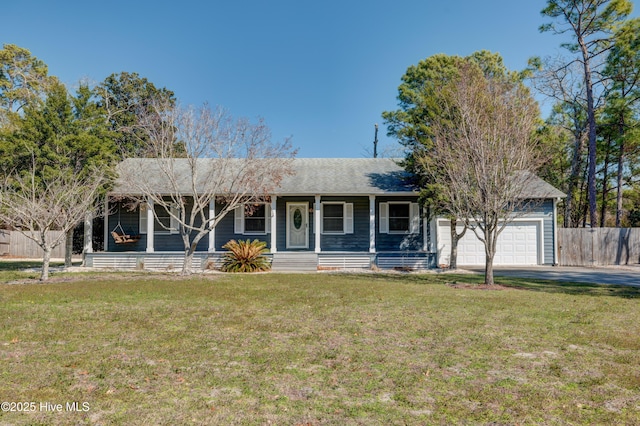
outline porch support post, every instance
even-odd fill
[[[93,253],[92,237],[93,233],[93,225],[92,227],[93,220],[93,216],[90,211],[85,214],[84,225],[84,243],[83,252],[84,254],[89,253]]]
[[[369,252],[371,253],[376,253],[375,226],[375,195],[370,195],[369,198],[369,241],[370,239]]]
[[[270,240],[270,250],[273,254],[277,252],[277,196],[271,196],[270,215],[270,233],[271,231]]]
[[[424,205],[422,209],[423,219],[423,251],[425,252],[429,252],[430,250],[430,234],[429,229],[428,212],[428,208]]]
[[[429,223],[430,231],[430,243],[429,252],[432,253],[437,253],[438,242],[437,223],[437,217],[434,216]]]
[[[214,225],[215,217],[215,196],[209,202],[209,212],[208,216],[210,221],[210,228],[208,236],[208,252],[212,253],[216,251],[215,246],[215,229]]]
[[[104,207],[104,224],[103,229],[104,227],[103,234],[104,234],[103,251],[106,252],[108,251],[109,235],[110,230],[109,227],[109,196],[107,195],[105,196]]]
[[[320,219],[321,213],[321,199],[320,195],[315,195],[314,216],[314,222],[315,244],[315,252],[320,254],[321,248],[321,217]]]
[[[150,253],[154,252],[154,232],[155,224],[154,209],[154,205],[153,200],[149,199],[147,201],[147,243],[146,252]]]

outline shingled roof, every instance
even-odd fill
[[[523,190],[524,198],[538,199],[557,198],[565,198],[567,194],[565,194],[536,175],[530,172],[522,172],[521,175],[525,182],[525,187]]]
[[[293,174],[286,177],[273,195],[378,195],[416,195],[418,190],[410,181],[411,175],[398,164],[398,160],[383,158],[297,158],[292,161]],[[155,159],[137,158],[125,160],[118,165],[118,172],[144,173],[146,180],[153,182],[157,192],[161,193],[168,189],[163,180]],[[557,198],[565,195],[535,175],[529,182],[524,193],[531,198]],[[117,180],[111,193],[124,195],[136,192],[124,180]],[[187,172],[186,160],[175,159],[177,170],[183,169]],[[207,162],[207,166],[215,166],[215,160],[202,160]],[[189,192],[188,186],[185,186],[185,194]],[[185,179],[185,185],[189,183],[190,179]]]
[[[387,159],[352,158],[297,158],[292,160],[293,174],[285,177],[280,186],[272,195],[384,195],[415,194],[417,190],[409,181],[410,176],[395,160]],[[151,183],[154,189],[159,193],[169,191],[156,159],[144,158],[125,159],[116,167],[119,175],[135,176],[144,174],[144,180]],[[111,193],[122,195],[135,193],[137,191],[124,179],[117,179]],[[183,169],[185,174],[190,173],[185,159],[176,159],[174,168],[179,172]],[[201,167],[215,167],[216,160],[203,159]],[[190,178],[184,177],[185,193],[189,193]]]
[[[281,195],[294,194],[305,194],[366,195],[403,194],[414,194],[418,189],[410,183],[410,176],[394,159],[352,158],[300,158],[293,161],[294,174],[284,179],[277,193]]]

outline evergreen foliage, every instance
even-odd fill
[[[136,73],[121,72],[112,74],[105,79],[96,89],[96,94],[98,98],[98,106],[104,113],[109,126],[109,130],[113,132],[117,147],[117,151],[120,158],[137,157],[146,157],[150,154],[146,148],[148,143],[148,134],[139,124],[140,117],[147,115],[160,105],[170,108],[176,105],[176,100],[173,92],[165,88],[157,88],[152,82]]]

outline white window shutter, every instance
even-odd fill
[[[379,206],[379,232],[382,233],[389,233],[388,228],[389,230],[388,223],[388,203],[380,203]]]
[[[179,229],[179,220],[176,218],[179,217],[180,213],[178,206],[176,204],[172,204],[170,208],[170,231],[173,235],[173,233],[178,233]]]
[[[244,204],[240,205],[234,209],[234,233],[237,234],[243,234],[244,232]]]
[[[410,203],[410,234],[418,234],[420,231],[420,209],[418,203]]]
[[[345,203],[344,206],[344,232],[347,234],[352,234],[354,231],[353,207],[353,203]]]
[[[141,234],[146,234],[147,232],[147,207],[146,203],[140,203],[139,208],[139,231],[137,231]]]
[[[269,234],[270,232],[271,234],[271,218],[272,214],[271,209],[271,205],[269,204],[265,204],[265,233]]]

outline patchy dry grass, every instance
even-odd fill
[[[638,290],[498,278],[501,285],[519,287],[498,291],[455,288],[446,283],[475,281],[477,277],[427,274],[362,275],[308,274],[211,275],[189,279],[167,279],[167,275],[84,275],[71,282],[62,280],[49,284],[0,284],[0,400],[38,403],[37,410],[28,413],[0,412],[0,424],[357,424],[635,424],[640,422],[640,335]],[[53,412],[40,409],[40,403],[64,404],[73,401],[88,403],[88,412]]]

